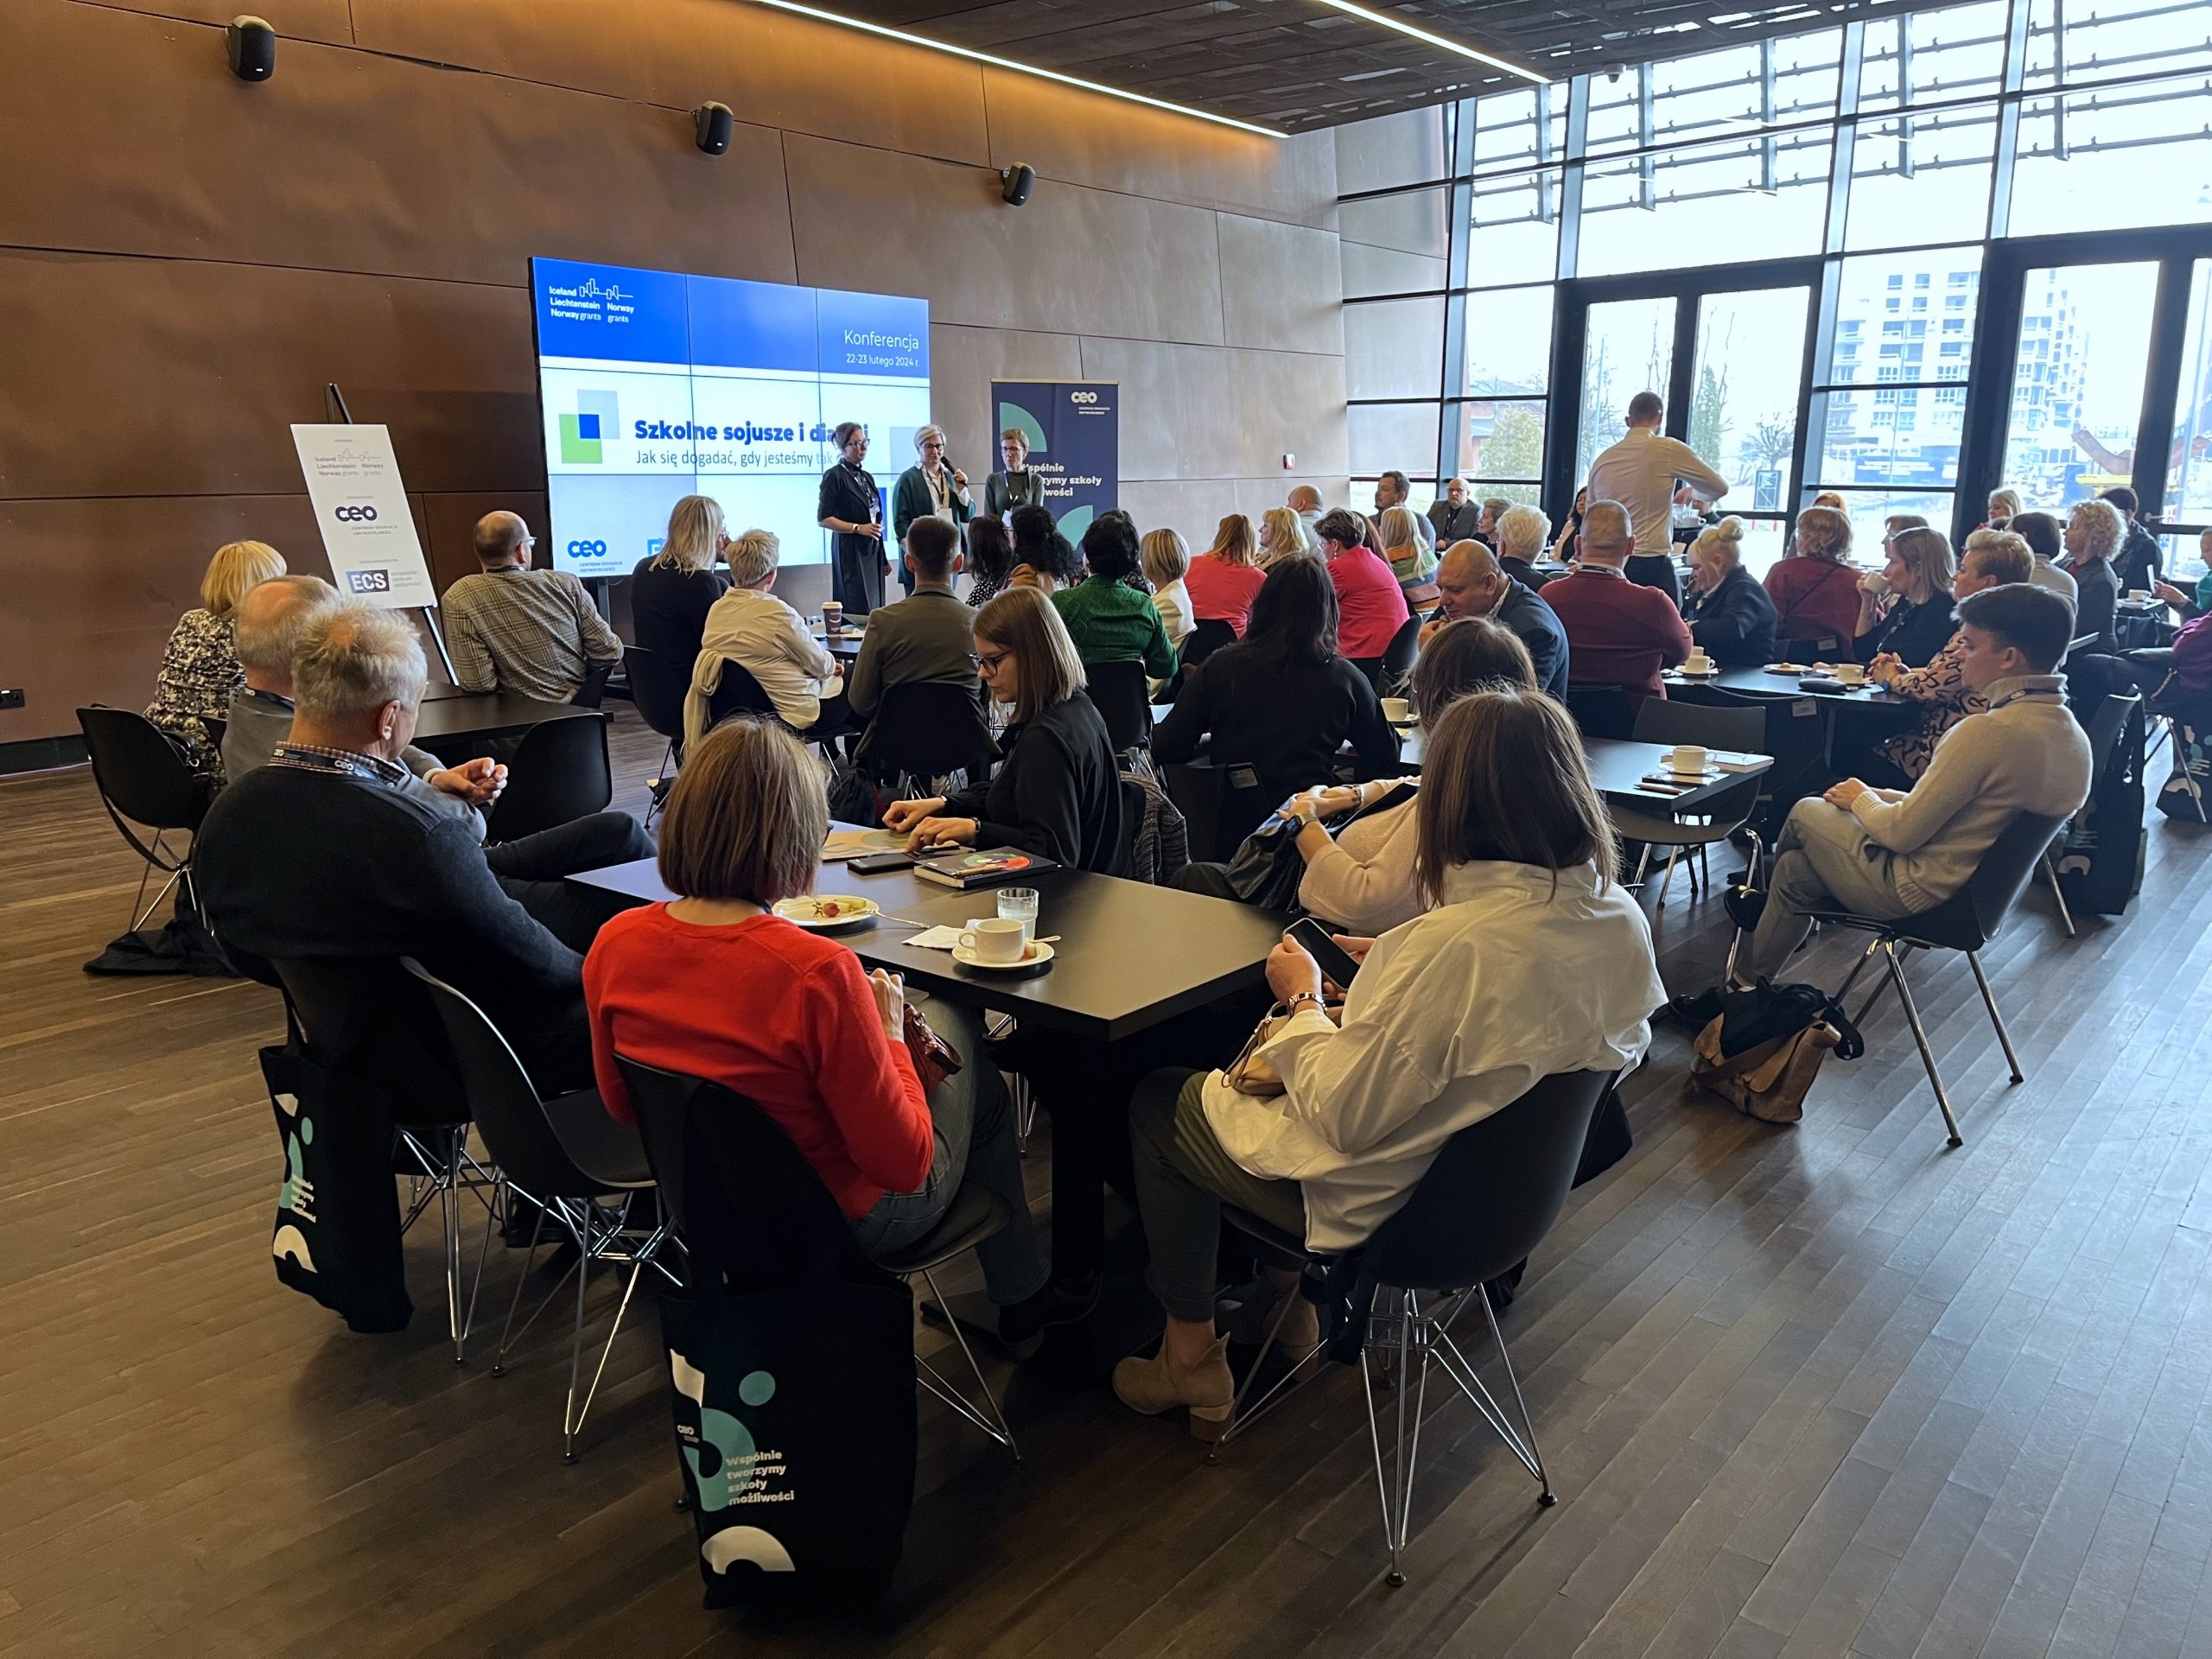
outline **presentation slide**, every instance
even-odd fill
[[[930,420],[928,309],[926,301],[539,258],[531,262],[551,522],[547,533],[556,568],[585,576],[626,575],[662,544],[671,506],[685,494],[709,494],[721,505],[730,537],[760,527],[779,535],[783,564],[826,562],[830,538],[816,521],[819,478],[837,458],[830,435],[844,421],[863,423],[872,441],[868,465],[886,493],[913,458],[912,435]]]

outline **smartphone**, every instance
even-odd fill
[[[1288,929],[1289,936],[1313,957],[1327,979],[1341,988],[1349,988],[1360,967],[1360,963],[1333,940],[1326,928],[1310,917],[1300,919]]]
[[[911,868],[917,861],[914,855],[903,850],[892,850],[862,855],[848,861],[847,868],[856,874],[869,874]]]

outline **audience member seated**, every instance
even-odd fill
[[[2037,567],[2032,579],[2036,585],[2058,594],[2070,607],[2078,611],[2079,592],[2075,578],[2059,565],[2063,554],[2063,531],[2060,521],[2052,514],[2038,512],[2016,513],[2000,527],[2018,535],[2029,544]]]
[[[969,522],[965,559],[969,582],[964,601],[972,608],[979,608],[1007,587],[1014,563],[1011,535],[1005,522],[999,517],[982,515]]]
[[[1554,561],[1571,564],[1579,561],[1580,556],[1581,533],[1589,500],[1589,493],[1586,486],[1577,492],[1569,514],[1559,527],[1559,532],[1552,548],[1552,556]]]
[[[1437,574],[1440,603],[1421,632],[1421,649],[1425,655],[1440,630],[1457,620],[1487,617],[1499,622],[1519,638],[1533,664],[1536,689],[1562,698],[1569,679],[1569,646],[1565,629],[1545,599],[1503,570],[1503,560],[1478,542],[1466,540],[1448,549]],[[1528,521],[1515,522],[1515,513],[1531,513],[1541,542],[1543,518],[1532,508],[1511,508],[1505,516],[1500,538],[1529,531]]]
[[[1403,505],[1386,508],[1374,525],[1382,543],[1382,556],[1402,587],[1416,586],[1432,580],[1438,563],[1434,549],[1423,540],[1414,527],[1418,515]]]
[[[1195,622],[1185,580],[1192,561],[1185,540],[1174,529],[1162,528],[1146,533],[1141,543],[1141,562],[1143,575],[1153,588],[1151,598],[1172,646],[1179,651]]]
[[[1335,776],[1340,750],[1351,744],[1359,776],[1374,779],[1395,770],[1399,742],[1367,677],[1339,652],[1337,594],[1319,560],[1292,558],[1267,573],[1245,636],[1191,670],[1168,717],[1154,731],[1153,753],[1161,764],[1189,763],[1205,742],[1211,763],[1218,768],[1249,768],[1262,803],[1245,823],[1223,826],[1227,835],[1240,836],[1257,823],[1259,815],[1307,785]]]
[[[1007,576],[1007,587],[1030,587],[1048,595],[1071,587],[1083,579],[1082,560],[1077,550],[1059,531],[1050,512],[1039,506],[1018,508],[1009,522],[1013,543],[1014,564]]]
[[[1962,719],[1986,710],[1986,702],[1964,683],[1960,666],[1961,636],[1957,633],[1923,668],[1909,668],[1895,654],[1879,654],[1869,666],[1868,673],[1894,697],[1920,704],[1923,713],[1918,727],[1884,741],[1875,753],[1868,776],[1878,785],[1910,784],[1924,774],[1939,739]],[[1953,591],[1959,601],[1985,589],[2005,584],[2031,582],[2034,560],[2024,540],[2012,533],[1983,529],[1970,533]]]
[[[1426,512],[1432,528],[1433,546],[1440,550],[1463,539],[1486,539],[1491,529],[1489,503],[1478,504],[1471,499],[1465,480],[1456,476],[1447,480],[1443,493],[1434,499]]]
[[[2008,520],[2018,515],[2024,508],[2019,493],[2009,488],[2001,488],[1991,493],[1986,500],[1987,517],[1983,528],[2002,528]]]
[[[1925,772],[1908,791],[1870,788],[1854,776],[1796,804],[1779,838],[1765,894],[1731,894],[1730,910],[1753,934],[1738,970],[1745,985],[1758,976],[1778,980],[1808,930],[1808,913],[1829,906],[1883,920],[1930,910],[1963,887],[1991,846],[2018,812],[2061,817],[2079,809],[2087,796],[2093,770],[2088,738],[2066,707],[2057,667],[2069,645],[2073,615],[2057,597],[2024,582],[1977,592],[1959,607],[1958,667],[1964,685],[1987,703],[1986,711],[1961,720],[1941,738]],[[1688,1020],[1711,1016],[1708,993],[1673,1004]]]
[[[728,546],[728,555],[733,586],[711,610],[684,709],[687,747],[715,723],[713,710],[726,661],[747,671],[766,695],[777,716],[793,729],[811,736],[828,736],[849,728],[849,714],[837,664],[796,610],[771,593],[778,571],[780,539],[771,531],[753,528]]]
[[[902,980],[880,969],[865,973],[851,950],[772,913],[777,903],[810,893],[829,818],[818,767],[794,736],[769,722],[733,721],[717,728],[689,753],[664,816],[658,871],[676,899],[625,911],[603,926],[582,969],[599,1090],[612,1116],[636,1121],[615,1057],[709,1080],[756,1104],[791,1140],[842,1208],[863,1249],[880,1256],[909,1249],[938,1224],[966,1179],[1002,1201],[1010,1221],[976,1252],[1005,1340],[1021,1350],[1038,1339],[1057,1305],[1047,1288],[1048,1262],[1027,1206],[1006,1084],[984,1052],[978,1015],[969,1005],[942,998],[930,1001],[929,1023],[967,1064],[925,1092],[906,1043]]]
[[[1240,638],[1246,630],[1251,609],[1268,573],[1256,565],[1255,541],[1250,520],[1241,513],[1231,513],[1221,518],[1212,547],[1192,561],[1184,582],[1191,601],[1193,622],[1224,620]]]
[[[2192,592],[2173,583],[2159,581],[2153,587],[2154,596],[2175,608],[2185,622],[2212,611],[2212,529],[2200,533],[2200,558],[2207,566],[2205,573],[2199,577]]]
[[[1300,906],[1355,935],[1380,935],[1412,919],[1429,907],[1421,893],[1416,861],[1418,803],[1409,801],[1355,820],[1333,837],[1321,824],[1328,819],[1370,808],[1402,786],[1419,787],[1419,778],[1312,788],[1292,800],[1291,810],[1302,821],[1295,842],[1306,867],[1299,891]],[[1524,643],[1502,620],[1478,615],[1440,624],[1424,645],[1409,687],[1424,726],[1433,732],[1452,702],[1472,692],[1509,686],[1536,691],[1535,671]]]
[[[1514,504],[1504,498],[1484,498],[1474,537],[1497,551],[1498,526],[1503,517]]]
[[[524,519],[511,512],[493,512],[478,521],[473,540],[480,570],[454,583],[442,600],[442,613],[457,683],[469,692],[507,692],[555,703],[572,702],[595,665],[619,663],[623,647],[579,578],[564,571],[530,568],[533,539]]]
[[[628,593],[635,645],[663,658],[675,673],[688,683],[700,650],[709,613],[728,588],[728,577],[711,568],[723,556],[728,545],[721,508],[712,497],[692,495],[682,498],[671,512],[666,536],[659,550],[639,562],[630,580]]]
[[[235,644],[245,683],[232,694],[221,750],[224,777],[232,784],[270,762],[278,748],[289,740],[294,717],[292,663],[302,632],[308,622],[340,606],[340,597],[331,585],[312,575],[286,575],[262,583],[248,593],[235,612]],[[508,768],[482,758],[450,769],[435,756],[409,744],[395,756],[407,773],[395,784],[401,792],[435,811],[461,820],[480,842],[486,832],[480,809],[488,808],[505,787]]]
[[[1650,1039],[1646,1015],[1664,1000],[1643,913],[1614,880],[1614,832],[1590,779],[1575,726],[1556,702],[1517,690],[1476,693],[1451,704],[1431,733],[1415,830],[1427,913],[1376,940],[1344,940],[1364,964],[1343,1007],[1341,1029],[1323,1010],[1323,975],[1312,956],[1287,938],[1267,961],[1267,981],[1293,1016],[1262,1052],[1282,1074],[1286,1092],[1274,1098],[1237,1093],[1219,1072],[1159,1071],[1145,1078],[1131,1106],[1138,1202],[1151,1258],[1150,1278],[1169,1319],[1160,1354],[1117,1365],[1113,1385],[1125,1405],[1150,1414],[1186,1406],[1194,1432],[1211,1439],[1226,1424],[1235,1387],[1214,1323],[1220,1207],[1225,1202],[1303,1237],[1309,1249],[1338,1254],[1359,1245],[1402,1207],[1451,1135],[1510,1104],[1544,1076],[1580,1070],[1617,1071],[1638,1063]],[[1316,1338],[1313,1309],[1300,1305],[1283,1328],[1282,1345],[1300,1356]],[[1289,1274],[1274,1274],[1277,1295],[1294,1294]]]
[[[1388,565],[1367,543],[1368,525],[1358,515],[1344,508],[1325,514],[1317,528],[1330,582],[1335,589],[1340,616],[1338,645],[1344,656],[1356,663],[1380,660],[1410,614],[1402,589]]]
[[[1763,666],[1775,658],[1777,610],[1765,589],[1741,563],[1742,519],[1732,515],[1699,531],[1688,552],[1689,580],[1681,607],[1694,645],[1704,649],[1712,660],[1724,666]]]
[[[220,759],[202,721],[225,715],[233,690],[244,681],[232,639],[236,607],[254,587],[286,572],[283,555],[262,542],[243,541],[225,544],[210,558],[200,588],[200,605],[182,613],[166,645],[157,673],[155,696],[144,716],[178,746],[210,788],[219,776]]]
[[[854,717],[872,721],[888,692],[899,686],[920,683],[958,685],[973,694],[979,737],[988,740],[988,729],[976,676],[973,633],[975,613],[954,594],[953,581],[963,567],[958,531],[945,519],[931,517],[918,518],[908,531],[903,556],[915,580],[911,595],[868,613],[866,634],[847,683],[846,702]],[[871,724],[860,738],[854,759],[863,763],[869,759],[875,728]]]
[[[1287,507],[1269,509],[1262,515],[1258,539],[1256,565],[1263,572],[1286,558],[1304,555],[1319,556],[1319,549],[1306,520],[1299,513]]]
[[[1778,652],[1789,652],[1789,642],[1835,640],[1838,645],[1825,655],[1839,656],[1857,634],[1861,599],[1857,574],[1849,565],[1853,529],[1847,513],[1837,507],[1814,505],[1799,513],[1789,552],[1769,569],[1764,585],[1776,612],[1774,629]]]
[[[1505,504],[1494,522],[1491,543],[1497,553],[1498,564],[1504,573],[1532,591],[1540,591],[1554,575],[1536,569],[1536,563],[1543,557],[1551,527],[1548,519],[1540,508]]]
[[[2118,586],[2123,594],[2133,591],[2152,592],[2162,575],[2164,552],[2158,539],[2139,518],[2139,499],[2132,488],[2120,485],[2101,491],[2099,499],[2114,508],[2121,516],[2125,528],[2121,546],[2110,560]]]
[[[2075,638],[2094,635],[2095,642],[2084,649],[2101,654],[2118,651],[2115,628],[2116,607],[2122,590],[2112,561],[2123,547],[2126,525],[2119,510],[2104,499],[2076,503],[2066,521],[2064,544],[2068,556],[2063,568],[2078,586]]]
[[[405,788],[410,774],[396,759],[410,743],[428,675],[412,625],[397,613],[347,605],[312,616],[302,629],[292,667],[294,715],[290,735],[269,762],[223,789],[211,806],[195,845],[195,876],[205,916],[224,951],[257,962],[411,956],[484,1007],[546,1094],[587,1087],[592,1077],[579,956],[620,900],[564,880],[568,874],[652,855],[653,843],[627,814],[606,813],[486,850],[473,828]],[[448,1052],[427,1001],[420,1021],[372,1061],[386,1084],[404,1090],[410,1065]]]
[[[1623,569],[1632,546],[1627,511],[1616,502],[1591,502],[1581,522],[1580,562],[1569,574],[1548,584],[1541,596],[1562,624],[1570,646],[1569,683],[1573,686],[1620,686],[1634,697],[1665,696],[1662,671],[1686,661],[1692,645],[1689,631],[1674,601],[1657,588],[1628,582]]]
[[[1021,588],[1003,593],[977,613],[973,625],[976,671],[989,698],[1014,710],[999,744],[1007,758],[991,779],[951,796],[895,803],[883,817],[887,827],[908,836],[911,851],[939,845],[1017,849],[1049,857],[1065,867],[1116,874],[1122,818],[1119,779],[1107,728],[1087,694],[1082,662],[1052,601],[1034,590]]]
[[[1312,486],[1302,485],[1293,487],[1286,499],[1286,505],[1298,518],[1305,531],[1306,549],[1318,554],[1319,549],[1315,528],[1325,509],[1323,499],[1319,491]]]
[[[1953,553],[1947,537],[1923,524],[1892,528],[1883,538],[1886,561],[1883,572],[1861,579],[1860,609],[1855,632],[1854,655],[1867,664],[1884,654],[1895,656],[1908,668],[1924,667],[1952,637]]]
[[[1832,491],[1824,491],[1816,494],[1811,505],[1815,506],[1839,511],[1846,511],[1848,505],[1846,499],[1840,493]]]
[[[1175,671],[1179,662],[1154,599],[1129,583],[1141,569],[1140,537],[1127,513],[1113,511],[1099,514],[1084,531],[1081,550],[1090,575],[1077,586],[1051,596],[1084,664],[1136,660],[1153,679],[1163,679]]]

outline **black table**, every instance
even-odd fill
[[[1754,756],[1758,763],[1678,793],[1670,787],[1655,788],[1647,780],[1649,775],[1664,770],[1662,757],[1671,753],[1671,745],[1584,737],[1583,745],[1594,785],[1604,798],[1647,810],[1663,810],[1679,816],[1695,813],[1700,805],[1749,773],[1765,771],[1772,763],[1770,756]],[[1419,726],[1399,727],[1402,768],[1409,774],[1421,772],[1426,734]]]
[[[811,634],[817,644],[821,644],[831,657],[849,663],[857,658],[864,640],[865,630],[840,635],[832,639],[817,630]]]
[[[903,942],[920,928],[995,915],[994,887],[959,893],[899,872],[857,875],[842,864],[824,863],[817,870],[816,892],[863,894],[886,912],[873,928],[837,937],[868,966],[896,972],[929,993],[1016,1016],[1023,1024],[1064,1036],[1076,1060],[1092,1045],[1096,1052],[1264,982],[1263,965],[1289,918],[1237,903],[1081,871],[1055,870],[1001,885],[1033,886],[1040,895],[1036,932],[1058,938],[1054,964],[1040,976],[1026,979],[963,968],[945,951],[910,948]],[[1104,1243],[1104,1170],[1117,1159],[1109,1138],[1126,1135],[1125,1102],[1106,1098],[1103,1089],[1052,1099],[1052,1247],[1055,1277],[1084,1281],[1099,1267]],[[652,860],[573,875],[572,880],[646,904],[671,899]],[[1106,1077],[1109,1067],[1071,1065],[1071,1076]]]
[[[423,702],[413,741],[420,747],[455,765],[482,753],[480,744],[485,739],[522,732],[550,721],[576,718],[605,719],[603,711],[568,703],[549,702],[511,693],[461,694]]]

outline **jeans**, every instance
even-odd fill
[[[1020,1302],[1042,1290],[1049,1276],[1049,1263],[1039,1240],[1024,1190],[1008,1092],[982,1046],[980,1019],[971,1008],[933,999],[926,1010],[933,1029],[967,1062],[961,1071],[945,1079],[928,1094],[936,1143],[931,1171],[913,1192],[887,1194],[853,1224],[856,1239],[875,1258],[909,1249],[927,1236],[941,1221],[967,1178],[1001,1201],[1010,1214],[1007,1224],[976,1248],[990,1300],[1001,1307]]]
[[[1170,1067],[1152,1072],[1141,1082],[1131,1104],[1131,1134],[1139,1208],[1151,1258],[1150,1278],[1155,1294],[1171,1319],[1211,1325],[1214,1312],[1221,1210],[1224,1201],[1283,1230],[1303,1236],[1306,1221],[1300,1184],[1257,1177],[1241,1168],[1221,1146],[1203,1109],[1203,1089],[1207,1073]]]
[[[1915,907],[1898,895],[1891,872],[1895,855],[1872,842],[1853,816],[1818,798],[1807,798],[1793,808],[1776,846],[1764,910],[1752,938],[1745,971],[1755,976],[1777,977],[1809,930],[1808,912],[1836,907],[1880,920],[1910,915]]]
[[[608,810],[518,839],[486,847],[486,862],[505,891],[560,940],[580,954],[588,952],[601,924],[631,903],[617,894],[568,882],[565,876],[653,856],[655,845],[636,820],[626,814]]]

